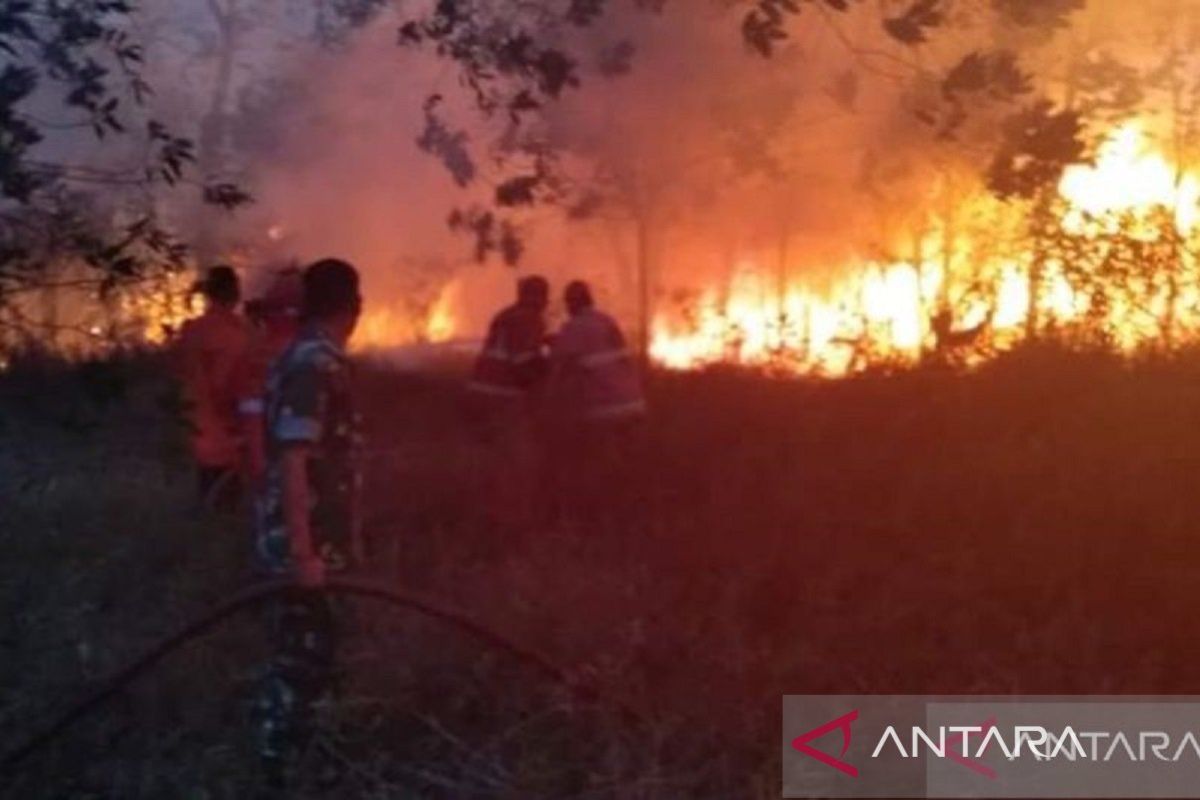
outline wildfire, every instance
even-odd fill
[[[1045,327],[1067,327],[1089,316],[1103,316],[1100,326],[1117,346],[1130,350],[1162,337],[1160,320],[1169,316],[1182,333],[1200,332],[1200,319],[1194,311],[1200,288],[1195,279],[1172,290],[1152,279],[1141,308],[1123,298],[1104,309],[1071,281],[1069,265],[1057,257],[1039,259],[1032,247],[1008,259],[981,256],[985,249],[959,237],[947,252],[937,246],[918,260],[883,263],[866,260],[828,270],[839,278],[822,288],[796,279],[782,286],[753,257],[742,260],[729,287],[709,287],[692,307],[659,312],[653,321],[651,357],[668,368],[687,369],[720,362],[779,367],[804,374],[843,375],[874,363],[911,363],[942,344],[974,346],[977,361],[983,343],[994,349],[1019,339],[1033,314],[1031,270],[1040,269],[1036,312]],[[1057,189],[1066,209],[1057,222],[1065,234],[1094,239],[1121,232],[1146,242],[1161,241],[1164,233],[1153,221],[1156,210],[1171,213],[1177,238],[1184,241],[1200,226],[1200,179],[1178,168],[1154,148],[1142,122],[1133,121],[1118,127],[1101,147],[1094,162],[1068,168]],[[952,285],[981,280],[985,289],[955,303],[947,299]],[[1181,274],[1190,274],[1193,258],[1180,247]],[[941,231],[934,230],[931,240],[942,241]],[[938,313],[950,315],[939,326]]]
[[[947,222],[929,221],[914,250],[920,257],[888,261],[866,256],[799,276],[781,275],[775,255],[743,254],[726,279],[706,285],[687,302],[659,308],[651,322],[650,355],[655,362],[670,369],[691,369],[718,363],[735,363],[806,375],[843,376],[875,365],[909,366],[932,353],[953,354],[958,363],[978,363],[1035,332],[1094,336],[1121,350],[1182,341],[1200,335],[1200,265],[1193,254],[1200,232],[1200,174],[1181,168],[1156,147],[1148,125],[1135,120],[1115,128],[1090,163],[1069,167],[1058,185],[1049,228],[1072,243],[1065,249],[1039,248],[1026,222],[1030,207],[1004,203],[981,189],[958,206],[986,220],[984,226],[953,228]],[[468,270],[439,288],[435,282],[367,306],[351,346],[358,351],[418,343],[445,343],[460,337],[474,320],[464,310],[475,273]],[[114,341],[163,344],[184,321],[202,311],[202,301],[190,291],[190,276],[171,273],[155,284],[120,294],[119,303],[69,321],[84,337],[58,346],[64,352],[100,352]],[[94,307],[60,298],[63,308]],[[278,225],[269,234],[282,235]]]
[[[393,347],[399,344],[428,343],[443,343],[455,338],[458,332],[458,316],[455,312],[458,284],[452,282],[440,291],[432,303],[424,307],[408,308],[379,305],[367,307],[358,323],[351,345],[352,349],[360,351]]]
[[[81,359],[101,357],[128,346],[163,346],[183,323],[203,311],[203,299],[192,290],[194,277],[188,272],[170,272],[142,281],[132,281],[103,292],[88,279],[89,273],[85,266],[69,264],[57,265],[56,283],[32,288],[14,299],[6,312],[16,321],[8,327],[0,326],[0,371],[7,369],[14,354],[32,348],[69,359]]]
[[[194,279],[187,273],[172,273],[165,276],[154,289],[130,292],[121,297],[121,314],[123,318],[132,321],[139,332],[137,337],[143,342],[153,345],[164,345],[185,322],[204,313],[204,298],[193,290]]]
[[[988,224],[987,235],[1010,230],[1011,246],[999,247],[966,230],[949,237],[935,220],[925,233],[920,258],[892,261],[864,258],[827,266],[825,280],[780,279],[777,270],[763,266],[775,258],[749,253],[739,260],[728,279],[706,285],[691,301],[658,310],[652,321],[649,353],[655,362],[670,369],[692,369],[721,362],[768,368],[799,374],[840,377],[874,365],[911,365],[932,352],[954,351],[961,363],[975,364],[1028,336],[1033,316],[1039,331],[1070,332],[1087,324],[1110,344],[1127,351],[1163,340],[1168,319],[1176,339],[1200,333],[1200,276],[1188,247],[1178,247],[1175,285],[1154,274],[1136,283],[1138,296],[1098,296],[1074,273],[1071,258],[1052,252],[1040,258],[1023,222],[1029,208],[1001,202],[982,189],[962,204],[1004,224]],[[1150,245],[1175,237],[1181,242],[1200,232],[1200,176],[1180,169],[1156,147],[1145,123],[1134,120],[1118,126],[1099,148],[1093,162],[1069,167],[1059,183],[1055,225],[1063,235],[1104,248],[1113,236]],[[442,343],[462,335],[465,323],[459,303],[463,278],[445,286],[430,304],[368,306],[352,344],[360,350],[414,343]]]

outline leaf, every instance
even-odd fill
[[[945,18],[941,9],[942,0],[915,0],[905,13],[897,17],[888,18],[883,21],[884,30],[896,40],[909,45],[917,45],[927,41],[927,30],[941,25]]]
[[[497,187],[495,194],[496,202],[502,206],[532,205],[535,199],[534,191],[542,181],[541,175],[525,175],[512,178]]]
[[[1065,28],[1069,25],[1069,15],[1086,8],[1086,0],[992,0],[992,6],[1001,19],[1019,27],[1041,29],[1048,32]]]
[[[539,87],[543,92],[551,97],[557,97],[565,87],[578,85],[578,79],[576,75],[576,65],[574,60],[558,49],[549,49],[542,52],[536,60],[535,69],[538,74]]]
[[[205,203],[218,206],[230,210],[253,202],[253,197],[240,187],[235,184],[227,182],[207,185],[203,188],[203,198]]]
[[[1055,110],[1049,101],[1042,100],[1009,118],[1004,125],[1004,142],[989,168],[988,177],[989,186],[998,196],[1032,198],[1044,189],[1057,183],[1066,167],[1083,160],[1085,147],[1082,137],[1082,125],[1077,112],[1072,110]]]
[[[959,61],[947,74],[942,83],[943,94],[948,97],[966,93],[988,93],[995,97],[1006,99],[1032,91],[1031,78],[1019,68],[1015,54],[1003,50],[992,52],[972,52]]]
[[[528,90],[521,90],[509,101],[509,110],[517,113],[536,110],[541,108],[541,104],[536,100]]]
[[[473,181],[476,174],[476,168],[467,147],[468,137],[465,131],[451,131],[433,110],[437,104],[436,95],[426,102],[426,126],[416,143],[420,149],[440,159],[447,168],[456,184],[463,188]]]
[[[770,16],[756,10],[748,13],[743,20],[742,29],[742,35],[744,40],[749,47],[763,57],[768,58],[773,55],[775,45],[778,41],[786,39],[787,35],[777,20],[773,20]]]
[[[400,27],[398,34],[400,45],[411,45],[421,43],[425,38],[421,26],[416,21],[409,21]]]

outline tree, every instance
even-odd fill
[[[33,0],[15,0],[0,7],[0,48],[8,58],[0,73],[0,271],[0,310],[6,331],[21,330],[55,322],[29,316],[28,295],[61,289],[61,281],[102,301],[112,292],[164,270],[177,270],[183,267],[186,250],[160,223],[150,196],[160,187],[189,186],[188,166],[194,159],[194,144],[145,113],[144,103],[151,89],[141,72],[144,48],[128,34],[133,7],[123,0],[83,0],[67,3]],[[90,134],[113,157],[101,167],[72,158],[80,134]],[[217,184],[194,187],[209,202],[231,207],[248,199],[236,186]],[[77,265],[62,276],[65,261]]]

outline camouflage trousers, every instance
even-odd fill
[[[282,771],[301,754],[311,738],[315,707],[333,688],[339,627],[334,605],[329,595],[321,591],[296,588],[270,602],[267,611],[272,650],[271,660],[254,699],[253,714],[257,749],[268,771]]]

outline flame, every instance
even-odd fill
[[[949,254],[935,248],[920,260],[882,263],[868,259],[830,267],[837,280],[823,287],[792,280],[781,290],[764,288],[761,277],[772,273],[751,256],[742,260],[727,291],[709,287],[689,309],[658,312],[652,324],[651,356],[667,368],[690,369],[717,363],[782,367],[795,373],[838,376],[878,363],[911,364],[938,344],[932,320],[945,301],[948,265],[969,264],[978,271],[993,274],[990,295],[958,303],[956,331],[977,331],[995,347],[1019,340],[1031,316],[1031,271],[1036,259],[1031,251],[1010,259],[982,259],[972,242],[956,239]],[[1154,147],[1143,122],[1134,120],[1117,127],[1098,150],[1094,163],[1074,165],[1065,171],[1057,190],[1067,209],[1058,222],[1067,235],[1098,237],[1120,231],[1150,242],[1162,237],[1162,229],[1152,221],[1155,210],[1169,210],[1180,238],[1194,233],[1200,223],[1200,178],[1179,168]],[[1176,323],[1186,332],[1200,332],[1200,318],[1182,314],[1200,298],[1200,286],[1178,287],[1174,301],[1160,285],[1151,290],[1150,314],[1117,297],[1105,314],[1105,328],[1116,345],[1128,351],[1162,338],[1158,320],[1172,303],[1180,316]],[[1087,296],[1074,288],[1062,264],[1050,258],[1040,265],[1039,317],[1048,325],[1067,326],[1084,318],[1091,308]]]
[[[367,307],[360,318],[350,345],[353,351],[362,351],[394,347],[398,345],[420,343],[442,343],[450,341],[457,336],[459,328],[459,316],[456,312],[459,286],[458,282],[452,282],[440,289],[431,305],[426,308],[414,308],[406,309],[390,305],[377,305]]]
[[[1143,122],[1133,121],[1118,127],[1100,149],[1095,165],[1074,165],[1067,169],[1059,185],[1059,191],[1071,204],[1072,210],[1063,221],[1064,227],[1073,232],[1085,231],[1084,215],[1099,217],[1121,211],[1144,212],[1157,206],[1173,209],[1176,227],[1181,234],[1194,230],[1200,218],[1200,183],[1195,175],[1185,173],[1173,166],[1163,154],[1153,151]]]
[[[65,261],[55,266],[55,282],[30,288],[11,300],[11,312],[21,323],[0,334],[0,372],[10,367],[14,356],[36,342],[39,348],[66,359],[82,359],[103,357],[119,349],[132,346],[163,346],[187,319],[203,313],[203,299],[193,292],[193,275],[184,271],[164,273],[145,280],[132,280],[103,291],[90,278],[90,267]]]
[[[948,232],[944,224],[928,223],[916,258],[891,260],[866,255],[823,265],[805,278],[779,275],[778,257],[749,251],[740,257],[727,280],[705,284],[688,302],[656,311],[650,327],[650,355],[655,362],[670,369],[693,369],[720,362],[763,367],[799,374],[839,377],[876,365],[910,366],[940,347],[947,336],[965,364],[977,363],[1025,338],[1035,318],[1040,330],[1100,330],[1108,343],[1124,351],[1164,343],[1169,329],[1172,342],[1200,338],[1200,267],[1187,244],[1200,234],[1200,176],[1176,163],[1157,146],[1148,121],[1133,119],[1112,129],[1090,162],[1067,168],[1057,188],[1056,224],[1062,234],[1101,246],[1115,234],[1153,248],[1175,244],[1173,277],[1147,272],[1097,301],[1062,257],[1038,256],[1024,225],[1028,207],[1000,201],[982,189],[958,205],[988,219],[989,234],[1005,237],[1001,248],[971,229]],[[117,306],[72,301],[71,327],[85,335],[62,347],[65,355],[103,353],[117,330],[126,342],[164,344],[183,322],[203,311],[203,302],[192,293],[189,274],[164,275],[157,283],[122,291]],[[356,350],[452,341],[468,329],[468,270],[444,286],[405,293],[406,302],[368,305],[351,345]],[[281,224],[266,232],[271,240],[287,235]],[[1036,268],[1039,279],[1035,296],[1031,276]],[[0,341],[0,371],[7,364]],[[949,308],[950,322],[937,322]]]
[[[205,308],[204,296],[194,291],[194,280],[188,273],[179,272],[165,275],[152,289],[144,289],[128,292],[121,297],[121,315],[131,321],[138,332],[135,338],[147,344],[160,346],[166,344],[185,322],[202,314]]]

